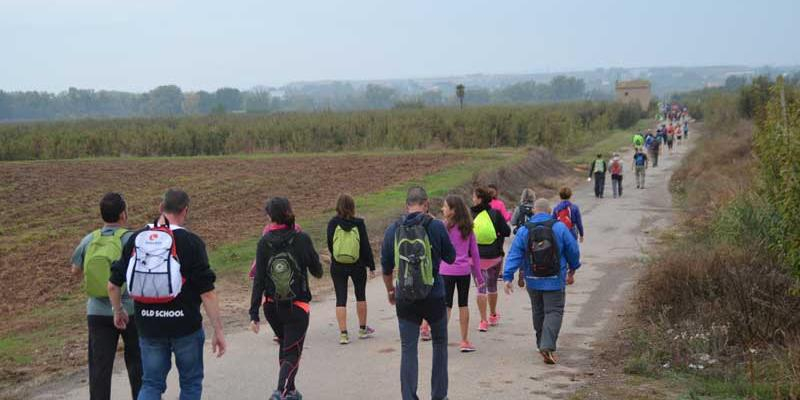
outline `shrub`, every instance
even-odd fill
[[[611,130],[631,128],[643,115],[637,106],[605,102],[580,102],[545,105],[471,107],[462,111],[449,108],[421,108],[404,105],[394,110],[347,112],[288,113],[268,115],[216,115],[196,117],[141,119],[89,120],[0,125],[0,160],[46,159],[127,155],[142,156],[211,155],[259,152],[313,152],[397,149],[413,150],[430,147],[479,148],[506,146],[542,146],[559,151],[568,150],[587,144]]]

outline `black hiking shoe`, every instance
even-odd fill
[[[272,393],[272,394],[269,398],[269,400],[282,400],[282,395],[281,391],[277,390]]]

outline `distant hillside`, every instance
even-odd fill
[[[37,92],[0,92],[0,122],[102,118],[173,116],[236,113],[270,113],[304,111],[345,111],[398,108],[457,107],[462,101],[465,106],[496,104],[536,104],[569,101],[613,99],[613,89],[616,80],[645,79],[651,81],[654,95],[659,97],[709,87],[723,86],[729,77],[737,77],[741,85],[756,75],[774,76],[791,73],[795,80],[800,76],[800,66],[780,67],[711,66],[699,67],[605,68],[586,71],[520,74],[477,74],[461,76],[382,80],[297,82],[278,87],[259,86],[246,90],[234,88],[221,88],[214,91],[185,92],[175,85],[160,86],[146,93],[139,93],[71,88],[59,93]],[[456,89],[459,84],[465,86],[463,99],[457,98]]]

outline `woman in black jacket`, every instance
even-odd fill
[[[478,245],[481,262],[481,269],[486,285],[479,290],[477,300],[478,307],[481,318],[479,325],[479,331],[486,332],[490,326],[496,326],[499,322],[499,316],[496,310],[498,296],[497,289],[497,281],[502,275],[502,262],[504,254],[503,244],[505,238],[510,236],[511,229],[502,214],[490,206],[493,197],[487,188],[475,188],[472,200],[474,205],[471,209],[473,220],[473,227]],[[490,313],[487,320],[487,296]],[[490,237],[486,237],[488,232]]]
[[[336,316],[340,331],[340,344],[349,344],[349,338],[347,327],[346,307],[348,290],[348,278],[353,282],[357,304],[357,311],[359,323],[359,339],[365,339],[373,336],[374,330],[367,325],[367,306],[365,297],[368,267],[370,278],[374,277],[376,268],[364,220],[355,216],[355,204],[353,198],[347,194],[342,194],[338,197],[336,207],[337,215],[330,220],[327,229],[327,243],[331,258],[331,265],[330,270],[336,295]]]
[[[259,309],[263,302],[264,314],[280,344],[279,360],[280,364],[278,387],[269,399],[299,400],[303,397],[296,390],[294,381],[298,368],[309,320],[311,294],[308,284],[308,272],[318,278],[322,277],[322,268],[311,238],[295,227],[295,217],[287,198],[275,197],[267,202],[266,211],[271,221],[268,231],[257,244],[256,267],[249,313],[251,320],[251,329],[256,335],[259,331]]]

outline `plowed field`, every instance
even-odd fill
[[[167,187],[180,187],[191,195],[188,227],[203,237],[210,248],[259,234],[264,222],[263,206],[268,196],[284,195],[292,200],[296,215],[306,215],[332,208],[338,193],[347,192],[358,195],[435,172],[460,159],[459,155],[438,153],[421,154],[309,156],[243,159],[231,158],[96,160],[54,162],[0,163],[0,317],[3,321],[10,315],[24,313],[53,299],[75,292],[80,285],[80,280],[70,275],[68,265],[73,248],[83,236],[100,224],[98,202],[104,192],[119,191],[126,197],[131,227],[140,226],[156,216],[160,196]],[[0,333],[21,328],[3,324]]]

